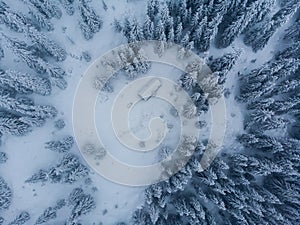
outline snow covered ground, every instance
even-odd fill
[[[53,121],[48,121],[43,127],[37,128],[24,137],[3,137],[1,151],[7,152],[9,160],[0,167],[1,173],[13,190],[13,201],[9,210],[5,212],[5,219],[11,221],[21,210],[26,210],[31,214],[32,220],[27,224],[31,224],[48,206],[54,205],[58,199],[65,198],[75,186],[80,186],[88,189],[95,194],[97,206],[95,210],[87,216],[82,217],[83,224],[113,224],[117,222],[128,222],[133,211],[144,202],[144,187],[131,187],[117,184],[103,178],[91,169],[92,185],[86,185],[83,180],[74,185],[66,184],[49,184],[45,185],[24,183],[25,180],[40,169],[46,169],[55,165],[63,156],[44,148],[44,142],[69,134],[73,135],[72,118],[73,99],[80,80],[91,63],[106,52],[126,42],[125,38],[120,34],[115,32],[111,24],[115,18],[120,18],[124,15],[134,14],[140,17],[144,15],[145,7],[145,1],[126,1],[112,0],[106,2],[108,7],[107,11],[103,10],[101,1],[93,1],[92,3],[97,12],[100,12],[104,22],[102,29],[90,41],[86,41],[82,35],[75,15],[69,16],[64,13],[60,20],[52,19],[55,27],[55,31],[49,32],[49,36],[60,42],[68,52],[68,58],[61,64],[67,73],[68,86],[66,90],[54,89],[51,97],[41,97],[33,94],[36,103],[54,105],[59,111],[57,119],[63,119],[66,123],[66,127],[62,130],[55,130]],[[263,51],[256,53],[242,43],[241,39],[237,39],[231,47],[222,50],[211,48],[209,55],[221,56],[225,53],[232,50],[232,46],[237,49],[242,49],[242,54],[235,66],[228,75],[225,87],[231,94],[225,99],[226,107],[226,116],[227,120],[225,138],[223,144],[225,151],[238,151],[239,147],[235,139],[236,135],[243,131],[243,120],[244,106],[236,101],[238,72],[245,73],[269,60],[273,55],[273,50],[279,46],[276,44],[286,26],[284,26],[277,31]],[[99,97],[96,108],[96,122],[99,134],[103,139],[104,144],[111,152],[128,163],[152,163],[159,160],[157,151],[150,152],[147,156],[129,152],[118,141],[114,135],[110,120],[110,108],[117,94],[130,80],[120,76],[112,82],[115,91],[111,93],[102,92]],[[147,102],[138,103],[132,111],[129,122],[135,134],[141,138],[147,135],[144,131],[151,118],[161,115],[166,121],[170,131],[166,136],[164,144],[170,146],[175,146],[178,142],[180,122],[170,114],[171,106],[165,102],[156,99],[152,99]],[[153,75],[165,77],[177,81],[181,73],[176,69],[169,66],[153,63],[149,72],[143,76]],[[57,223],[63,222],[66,214],[70,213],[67,208],[58,213]],[[83,51],[89,52],[92,57],[92,62],[87,62],[81,57]],[[23,6],[19,6],[17,2],[10,1],[11,8],[17,8],[21,11]],[[76,146],[70,151],[81,157],[80,150]],[[204,131],[203,138],[207,138],[209,127]],[[209,119],[206,114],[204,119]],[[251,63],[252,59],[257,61]]]

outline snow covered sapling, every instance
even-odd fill
[[[64,153],[70,150],[72,147],[74,143],[74,138],[71,136],[66,136],[61,139],[53,141],[46,142],[45,147],[45,148],[55,152],[62,153]]]
[[[5,163],[6,162],[8,158],[6,153],[4,152],[0,152],[0,164]]]
[[[28,212],[24,211],[20,213],[13,221],[8,224],[9,225],[21,225],[25,224],[29,219],[30,221],[30,214]]]
[[[11,203],[12,197],[12,192],[10,188],[6,182],[1,176],[0,178],[0,211],[3,210],[8,209]]]
[[[91,57],[90,53],[87,51],[83,51],[82,54],[83,59],[87,62],[90,62],[92,58]]]
[[[39,216],[34,225],[43,224],[49,221],[49,220],[53,220],[53,219],[57,218],[57,211],[66,205],[66,201],[63,199],[58,201],[54,207],[50,207],[46,208],[42,214],[42,215]]]
[[[63,129],[65,126],[65,121],[63,119],[59,119],[54,122],[54,127],[59,130]]]

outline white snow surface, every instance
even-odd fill
[[[66,90],[54,89],[50,97],[33,96],[36,102],[40,104],[49,104],[54,106],[60,111],[56,119],[63,118],[67,124],[63,130],[57,131],[54,127],[53,121],[48,121],[44,127],[34,129],[29,135],[22,137],[3,137],[1,151],[7,152],[9,159],[5,164],[0,165],[0,173],[8,183],[13,191],[13,198],[11,207],[2,215],[7,221],[11,221],[19,213],[24,210],[30,212],[31,220],[27,223],[32,225],[39,215],[49,206],[53,206],[58,199],[66,198],[73,188],[80,187],[93,193],[96,199],[97,208],[87,215],[81,217],[83,224],[113,224],[117,222],[128,222],[133,211],[144,202],[143,193],[144,187],[129,187],[113,183],[99,176],[91,170],[92,185],[87,185],[82,181],[71,185],[67,184],[28,184],[23,182],[40,169],[48,169],[59,162],[64,155],[44,149],[44,143],[50,140],[58,138],[68,134],[73,134],[72,127],[72,109],[73,97],[79,81],[91,62],[85,62],[80,56],[84,50],[91,54],[93,60],[115,47],[126,42],[125,38],[120,34],[116,33],[111,25],[114,18],[121,18],[125,14],[141,16],[145,10],[145,1],[139,1],[111,0],[106,2],[108,10],[104,11],[102,7],[102,1],[92,1],[93,6],[102,17],[104,21],[103,27],[89,42],[84,39],[79,27],[76,13],[72,16],[68,16],[65,12],[60,20],[52,19],[56,29],[48,33],[49,37],[59,42],[67,51],[69,55],[62,65],[67,73],[68,86]],[[244,106],[237,103],[234,98],[238,92],[237,79],[237,71],[246,72],[262,64],[270,59],[276,43],[279,39],[284,27],[277,31],[263,51],[254,54],[251,49],[243,44],[241,39],[236,40],[232,46],[236,48],[242,48],[243,52],[235,67],[231,70],[225,85],[231,92],[230,97],[226,98],[227,112],[227,128],[223,148],[225,152],[238,150],[239,146],[235,140],[236,135],[243,131],[243,118]],[[158,113],[167,114],[170,106],[166,105],[156,110],[161,103],[153,101],[151,106],[137,106],[136,113],[133,112],[131,121],[133,128],[148,124],[147,120]],[[113,148],[116,141],[111,142],[111,131],[107,132],[106,127],[110,126],[109,121],[100,115],[96,123],[99,124],[99,135],[106,135],[105,141]],[[102,93],[97,109],[101,111],[113,98],[114,94]],[[70,213],[66,207],[58,213],[58,219],[50,221],[50,224],[62,224]],[[209,53],[216,56],[220,56],[227,52],[232,51],[232,47],[222,50],[211,48]],[[128,81],[120,79],[114,82],[115,92],[119,91]],[[180,76],[177,70],[163,70],[167,77],[172,77],[176,79]],[[155,66],[150,69],[149,75],[159,74],[164,67]],[[11,8],[16,8],[22,11],[22,7],[27,7],[20,4],[20,1],[10,1]],[[173,137],[167,140],[169,145],[176,145],[176,131]],[[170,124],[174,125],[173,130],[177,130],[179,122],[170,118]],[[31,72],[26,66],[21,67],[17,64],[16,70]],[[81,157],[78,149],[75,145],[71,152]],[[149,158],[149,163],[156,159],[156,155]],[[138,118],[134,117],[142,111],[142,116]],[[249,63],[253,59],[257,59],[255,63]],[[145,135],[136,130],[137,135]],[[97,191],[91,188],[96,187]],[[13,32],[5,31],[11,34]]]

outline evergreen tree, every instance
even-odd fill
[[[241,78],[242,82],[240,89],[240,97],[242,100],[250,102],[263,96],[270,94],[275,86],[279,78],[285,78],[294,73],[298,68],[300,64],[299,60],[291,58],[287,58],[289,59],[272,60],[265,64],[259,69],[255,69],[251,71],[248,75]]]
[[[80,22],[79,20],[80,27],[85,38],[87,40],[91,39],[94,35],[95,33],[99,32],[101,28],[103,23],[101,17],[98,15],[96,13],[88,4],[89,3],[85,0],[79,0]]]
[[[138,209],[133,213],[132,217],[132,221],[133,225],[146,225],[151,224],[150,216],[149,216],[144,208],[140,208],[142,209]]]
[[[13,88],[17,92],[21,94],[26,94],[34,92],[35,93],[43,95],[49,95],[51,92],[51,84],[48,79],[41,77],[40,77],[26,73],[23,73],[9,70],[5,72],[4,71],[0,71],[0,85]]]
[[[10,98],[12,97],[0,95],[0,107],[4,110],[10,111],[16,114],[22,115],[23,116],[41,118],[41,119],[52,118],[56,116],[57,112],[57,111],[54,107],[47,105],[33,105],[27,102],[25,102],[20,99]]]
[[[63,207],[64,207],[66,203],[64,199],[63,200],[59,200],[54,207],[49,207],[44,210],[42,214],[42,215],[39,216],[35,223],[35,225],[39,224],[43,224],[49,221],[49,220],[53,220],[53,219],[57,218],[57,211]]]
[[[300,32],[299,34],[300,27],[300,14],[299,14],[295,22],[292,24],[290,28],[288,28],[286,33],[284,37],[284,39],[288,40],[299,41],[300,41]]]
[[[65,76],[65,71],[64,71],[59,67],[55,65],[50,64],[43,59],[39,57],[39,53],[34,47],[30,46],[28,46],[25,42],[21,42],[15,39],[12,39],[4,35],[3,35],[8,44],[11,48],[14,54],[27,64],[30,68],[34,69],[37,73],[41,74],[45,73],[48,74],[50,80],[52,84],[62,89],[65,89],[67,85],[66,81],[64,80],[63,76]]]
[[[72,147],[74,143],[74,138],[71,136],[67,136],[59,140],[46,142],[45,147],[45,148],[55,152],[62,153],[69,151]]]
[[[26,31],[27,27],[31,25],[29,18],[24,15],[21,13],[19,13],[15,12],[8,7],[7,4],[2,1],[0,3],[0,23],[4,23],[7,27],[16,32],[20,32],[21,33]]]
[[[70,183],[70,184],[78,180],[87,176],[89,172],[89,170],[87,167],[80,163],[79,159],[74,155],[70,154],[66,154],[63,158],[60,163],[53,167],[48,170],[41,170],[26,180],[26,182],[31,183],[44,182],[49,181],[53,183]]]
[[[140,25],[137,21],[138,20],[134,19],[133,20],[131,23],[131,27],[129,35],[129,37],[128,41],[131,42],[136,41],[140,41],[144,39],[143,35],[143,31],[141,26]]]
[[[159,9],[159,7],[158,9],[159,4],[158,0],[150,0],[148,1],[147,2],[147,16],[151,19],[149,20],[154,21]]]
[[[30,5],[34,7],[41,13],[47,17],[49,19],[54,17],[58,19],[60,19],[62,15],[62,13],[59,7],[52,2],[48,0],[29,0],[27,1],[23,0],[25,3]]]
[[[281,127],[285,127],[288,121],[278,116],[276,116],[274,112],[266,109],[267,110],[256,110],[250,114],[250,116],[248,120],[245,124],[245,128],[249,129],[254,132],[262,132],[266,130],[269,130]]]
[[[31,15],[31,19],[32,23],[38,31],[43,30],[49,31],[53,31],[54,29],[54,27],[50,20],[43,14],[39,13],[41,12],[32,11],[32,10],[28,12]]]
[[[143,25],[143,35],[146,40],[152,40],[154,36],[154,25],[152,21],[151,21],[149,16],[147,15]]]
[[[271,94],[274,95],[289,93],[294,92],[298,90],[300,85],[300,80],[298,79],[294,79],[290,78],[292,79],[288,79],[281,82],[275,87],[274,88]]]
[[[68,203],[72,208],[71,214],[67,221],[67,225],[77,224],[80,216],[90,213],[96,206],[96,203],[93,197],[89,194],[85,194],[81,188],[75,188],[71,193],[69,196]]]
[[[32,41],[32,42],[36,44],[38,49],[42,49],[48,54],[51,56],[52,56],[58,61],[63,61],[66,59],[66,55],[67,55],[66,51],[53,41],[49,39],[43,34],[42,33],[37,31],[35,28],[31,27],[29,27],[26,34]]]
[[[268,42],[271,37],[282,24],[286,22],[291,15],[297,10],[300,5],[299,1],[295,0],[292,0],[287,2],[279,11],[273,15],[271,19],[266,18],[257,25],[251,29],[249,29],[246,33],[245,31],[244,43],[251,46],[255,52],[256,51],[261,50]]]
[[[230,53],[225,54],[221,57],[214,59],[212,62],[208,63],[209,66],[213,73],[214,72],[218,72],[219,78],[219,79],[218,83],[221,84],[225,83],[227,73],[228,73],[235,64],[237,59],[238,59],[241,54],[241,52],[242,51],[238,50],[237,51]]]
[[[272,0],[268,1],[253,1],[250,5],[245,8],[241,8],[237,13],[237,15],[236,19],[229,24],[225,26],[224,30],[222,32],[221,36],[219,40],[219,46],[222,47],[226,47],[230,45],[238,35],[242,33],[245,28],[250,24],[254,24],[258,21],[260,21],[265,14],[269,11],[270,7],[274,4],[275,0]]]
[[[24,118],[25,117],[21,117],[10,115],[12,114],[5,113],[5,116],[1,115],[0,118],[0,133],[3,134],[7,134],[19,136],[22,136],[26,134],[31,131],[31,127],[26,121]]]
[[[206,15],[197,25],[194,32],[193,31],[192,37],[195,43],[195,47],[198,49],[204,49],[203,43],[204,44],[202,41],[202,36],[204,33],[205,28],[206,30],[207,19]]]
[[[6,182],[1,176],[0,178],[0,210],[3,210],[8,209],[11,203],[12,197],[12,192],[10,188]]]
[[[74,5],[73,7],[74,0],[60,0],[60,2],[65,9],[67,14],[71,16],[72,15],[74,14],[75,10]]]
[[[300,41],[293,42],[291,46],[287,48],[282,51],[278,52],[275,57],[277,59],[295,58],[299,59],[300,57]]]
[[[182,37],[182,33],[183,27],[181,22],[177,24],[176,27],[174,35],[175,35],[175,39],[174,37],[175,42],[179,43]]]
[[[214,40],[217,33],[219,24],[221,23],[222,19],[223,18],[221,14],[219,14],[215,17],[210,19],[209,17],[208,20],[201,37],[201,46],[198,50],[202,52],[207,51],[209,48],[212,40]]]
[[[20,225],[25,224],[29,219],[30,221],[30,214],[28,212],[24,211],[20,213],[13,221],[8,224],[9,225]]]

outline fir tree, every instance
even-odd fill
[[[29,219],[30,221],[30,214],[28,212],[24,211],[20,213],[13,221],[8,224],[9,225],[20,225],[25,224]]]
[[[49,181],[53,183],[70,183],[70,184],[78,180],[87,176],[89,172],[89,170],[87,167],[80,163],[79,159],[74,155],[70,154],[66,154],[63,158],[60,163],[53,167],[48,170],[41,170],[26,180],[26,182],[31,183],[44,182]]]
[[[60,2],[66,11],[67,14],[71,16],[72,15],[74,14],[75,10],[74,5],[73,7],[74,0],[60,0]]]
[[[3,109],[8,111],[12,111],[17,114],[24,116],[42,118],[40,119],[52,118],[56,116],[57,112],[57,111],[54,107],[47,105],[33,105],[29,103],[29,105],[27,102],[23,102],[19,99],[12,98],[8,96],[1,96],[0,94],[0,107]]]
[[[85,39],[89,40],[90,39],[94,36],[95,33],[99,32],[101,28],[103,23],[101,18],[100,16],[96,14],[95,10],[91,8],[86,0],[79,0],[79,5],[80,17],[81,17],[79,22],[80,26],[80,27],[85,38]]]
[[[11,203],[12,197],[12,192],[10,188],[6,182],[1,176],[0,178],[0,210],[3,210],[8,209]]]
[[[255,52],[263,48],[268,42],[271,37],[282,24],[286,22],[291,15],[297,10],[300,5],[299,1],[295,0],[291,0],[293,1],[288,1],[278,12],[273,15],[271,19],[266,18],[257,25],[252,29],[249,29],[245,34],[244,42],[248,45],[252,45],[251,46]]]
[[[21,32],[19,33],[25,32],[25,31],[29,25],[30,27],[31,25],[29,18],[22,14],[23,13],[18,13],[11,10],[7,5],[7,4],[1,1],[0,4],[0,23],[4,23],[7,27],[16,32]]]
[[[33,0],[25,1],[23,0],[25,3],[30,5],[34,7],[41,13],[47,17],[49,19],[54,17],[58,19],[60,19],[62,15],[62,13],[59,7],[51,2],[52,1],[46,0]]]
[[[245,28],[247,28],[250,24],[254,24],[261,20],[267,13],[274,4],[275,0],[270,0],[268,1],[253,1],[250,5],[245,8],[240,8],[240,9],[237,13],[236,19],[235,19],[228,24],[224,24],[222,32],[218,42],[220,47],[226,47],[230,45],[234,40],[237,36],[241,34]]]
[[[42,214],[42,215],[39,216],[35,223],[35,225],[39,224],[43,224],[49,221],[49,220],[53,220],[53,219],[57,218],[57,211],[66,205],[66,203],[64,199],[63,200],[59,200],[54,207],[49,207],[44,210]]]
[[[67,84],[63,77],[65,76],[65,71],[63,70],[58,66],[50,64],[43,59],[39,57],[39,52],[34,47],[30,46],[28,46],[25,42],[21,42],[15,39],[10,38],[4,35],[3,35],[8,44],[11,48],[14,54],[23,61],[31,68],[35,70],[37,73],[42,74],[46,73],[49,77],[49,79],[53,85],[55,85],[62,89],[66,88]]]
[[[68,202],[72,207],[72,209],[70,217],[68,219],[66,224],[69,225],[73,224],[77,224],[80,217],[81,216],[89,213],[96,207],[96,203],[93,197],[89,194],[85,194],[81,188],[75,188],[71,193],[69,196]]]
[[[45,148],[55,152],[62,153],[69,151],[72,147],[74,143],[74,138],[71,136],[67,136],[59,140],[46,142],[45,147]]]
[[[210,68],[213,72],[218,72],[219,79],[218,83],[221,84],[222,84],[225,82],[227,73],[228,73],[235,64],[237,59],[238,59],[241,54],[241,51],[237,50],[237,51],[230,53],[224,54],[222,57],[214,59],[213,61],[208,64]]]
[[[23,73],[9,70],[5,72],[4,71],[0,71],[0,85],[7,86],[13,88],[17,92],[21,94],[26,94],[34,92],[35,93],[43,95],[49,95],[51,92],[51,84],[49,80],[45,78],[33,75],[27,73]]]
[[[154,25],[152,21],[151,21],[149,16],[147,15],[143,25],[143,35],[146,40],[152,40],[154,36]]]
[[[31,127],[27,122],[26,124],[26,119],[23,117],[14,116],[10,114],[6,113],[5,112],[5,116],[1,115],[0,118],[0,133],[3,134],[8,134],[18,136],[22,136],[26,134],[31,131]]]
[[[29,28],[28,29],[26,35],[37,45],[38,49],[42,49],[48,54],[51,56],[52,56],[58,61],[63,61],[66,59],[66,55],[67,55],[66,51],[53,41],[49,39],[43,34],[42,33],[37,31],[35,28],[31,27]]]
[[[54,26],[53,25],[45,15],[40,13],[41,12],[36,12],[31,10],[29,13],[31,16],[31,20],[33,25],[35,25],[35,28],[39,31],[41,30],[52,31],[54,30]]]

